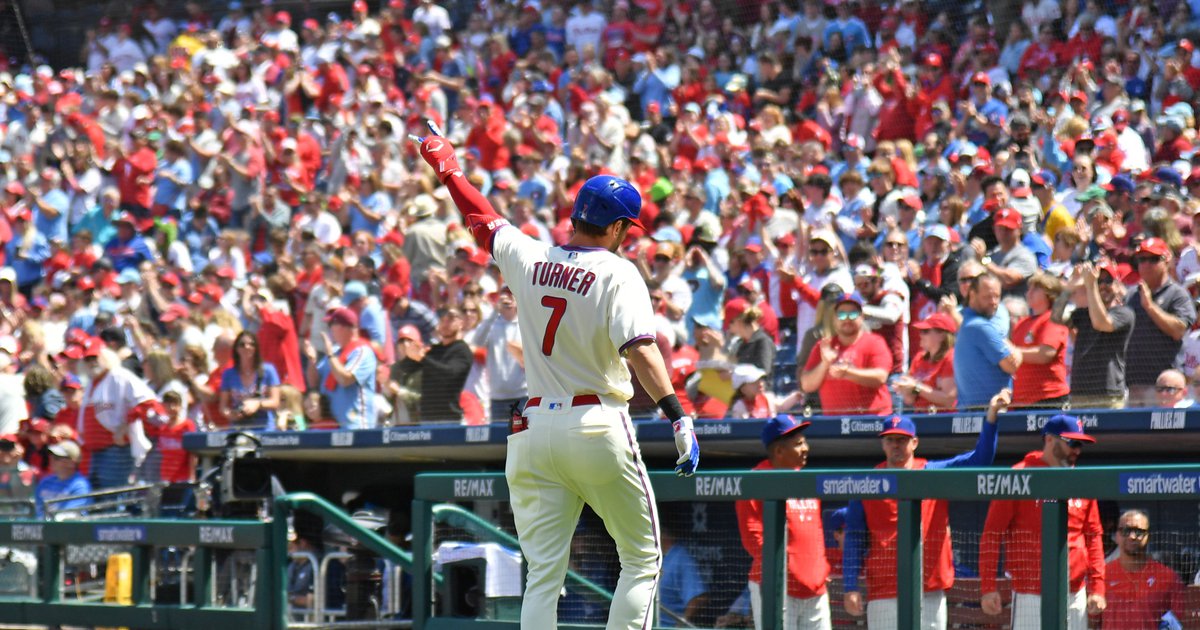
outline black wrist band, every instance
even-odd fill
[[[685,414],[684,410],[676,394],[673,393],[666,396],[657,402],[658,407],[666,416],[669,420],[673,422],[683,417]]]

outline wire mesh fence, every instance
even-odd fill
[[[1200,623],[1200,531],[1196,526],[1200,508],[1194,503],[1174,501],[1134,502],[1097,501],[1100,529],[1087,542],[1096,544],[1094,562],[1106,572],[1107,608],[1103,615],[1083,615],[1089,628],[1132,628],[1158,621],[1169,611],[1186,628]],[[745,547],[734,502],[660,502],[659,510],[665,559],[656,609],[658,627],[755,628],[755,584],[751,584],[752,559]],[[943,589],[925,603],[940,604],[946,628],[1032,629],[1040,627],[1039,606],[1027,602],[1041,568],[1040,535],[1023,530],[1007,533],[993,540],[992,579],[981,579],[980,552],[991,502],[955,501],[950,503]],[[445,579],[435,591],[435,616],[518,620],[520,595],[515,586],[521,575],[521,559],[507,503],[490,501],[471,504],[442,504],[441,514],[473,513],[474,519],[435,518],[433,549],[442,558],[448,549],[468,550],[448,562],[435,564],[435,572]],[[844,503],[829,501],[821,505],[823,547],[793,550],[790,544],[784,574],[827,562],[829,569],[825,589],[832,626],[848,627],[896,627],[896,564],[894,528],[890,538],[878,531],[868,531],[858,560],[845,557]],[[569,549],[568,574],[558,610],[560,623],[604,624],[620,568],[614,543],[598,517],[585,507]],[[1121,517],[1133,509],[1145,513],[1150,529],[1140,548],[1122,550]],[[852,563],[865,614],[853,616],[845,606],[846,562]],[[943,558],[928,555],[931,535],[927,530],[925,577],[942,570]],[[1001,609],[994,615],[980,605],[987,592],[998,592]],[[1077,564],[1088,559],[1071,552],[1069,573],[1085,575]],[[887,593],[872,593],[872,584]]]

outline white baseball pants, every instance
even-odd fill
[[[572,538],[585,502],[598,514],[616,545],[621,569],[607,623],[608,630],[650,629],[651,607],[657,586],[662,557],[655,500],[625,406],[595,405],[571,406],[571,399],[542,398],[540,405],[526,410],[529,429],[509,436],[506,470],[516,528],[528,568],[521,618],[522,630],[545,630],[557,628],[557,607],[567,568]]]
[[[921,604],[921,623],[920,628],[924,630],[946,630],[948,618],[947,600],[944,590],[924,592]],[[876,630],[892,629],[898,627],[898,600],[893,598],[868,601],[866,612],[868,628]]]
[[[1035,594],[1015,593],[1012,606],[1012,624],[1013,630],[1038,630],[1041,626],[1041,595]],[[1082,588],[1068,597],[1067,630],[1087,630],[1088,620],[1086,609],[1087,599],[1086,589]]]
[[[786,595],[784,611],[784,629],[789,630],[831,630],[832,624],[828,593],[812,598],[796,598]],[[762,630],[762,606],[761,585],[750,581],[748,585],[751,598],[752,612],[756,630]]]

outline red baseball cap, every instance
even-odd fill
[[[1152,237],[1144,240],[1138,247],[1135,253],[1135,257],[1143,254],[1155,256],[1168,256],[1171,252],[1169,247],[1161,238]]]
[[[331,324],[338,324],[356,328],[359,321],[358,315],[352,309],[345,307],[340,307],[333,310],[325,316],[324,321]]]
[[[472,248],[467,257],[467,262],[483,267],[486,267],[490,264],[491,258],[487,251],[481,248]]]
[[[903,196],[900,201],[905,205],[912,209],[919,210],[923,209],[923,202],[917,194],[913,193],[908,194]]]
[[[977,72],[972,76],[971,83],[974,84],[982,84],[987,86],[991,86],[991,81],[990,76],[983,72]]]
[[[186,318],[190,313],[189,309],[181,304],[171,304],[159,317],[159,322],[168,323],[182,318]]]
[[[1003,208],[996,212],[994,216],[994,225],[997,227],[1003,227],[1011,229],[1019,229],[1022,221],[1019,213],[1015,210],[1011,208]]]
[[[943,67],[943,60],[940,54],[936,53],[929,53],[924,59],[924,64],[928,66],[940,68]]]
[[[1096,265],[1096,271],[1108,273],[1111,278],[1115,281],[1121,281],[1124,275],[1121,271],[1117,264],[1110,261],[1106,261]]]
[[[914,329],[921,330],[940,330],[952,333],[957,332],[957,326],[953,318],[941,312],[933,314],[918,322],[912,325]]]

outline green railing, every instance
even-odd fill
[[[276,556],[268,543],[272,524],[243,521],[223,521],[115,520],[56,522],[29,520],[13,520],[0,524],[0,546],[36,546],[38,560],[37,597],[0,597],[0,624],[27,625],[116,626],[177,630],[225,628],[270,627],[271,595],[285,590],[282,572],[271,569],[286,565],[286,554]],[[66,600],[63,596],[62,560],[67,546],[110,545],[130,548],[132,559],[132,605]],[[259,579],[255,587],[255,600],[250,608],[217,607],[212,600],[212,553],[217,550],[254,550]],[[194,547],[192,582],[194,602],[177,605],[154,604],[150,598],[151,560],[155,547]]]
[[[985,501],[996,499],[1049,500],[1042,503],[1042,628],[1065,627],[1067,611],[1067,503],[1062,499],[1077,498],[1128,500],[1197,500],[1200,496],[1200,465],[1070,468],[1066,469],[1024,469],[990,468],[912,471],[894,470],[713,471],[682,479],[669,472],[651,472],[650,477],[658,502],[763,500],[764,534],[762,604],[763,628],[782,629],[782,604],[785,592],[786,500],[794,498],[816,498],[834,501],[856,499],[894,499],[898,501],[898,548],[897,569],[899,628],[918,628],[920,619],[921,551],[921,499]],[[416,630],[514,628],[516,623],[440,618],[432,616],[432,527],[436,505],[445,501],[508,500],[508,490],[502,473],[430,473],[416,476],[413,512],[413,619]]]

